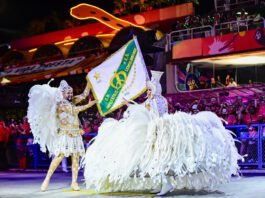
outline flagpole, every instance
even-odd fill
[[[140,52],[141,61],[144,66],[146,74],[146,81],[149,81],[150,79],[147,69],[143,56],[142,52],[139,45],[138,40],[136,35],[133,35],[133,39],[136,45],[137,50]]]

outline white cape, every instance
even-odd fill
[[[34,85],[30,90],[29,95],[27,115],[31,130],[34,137],[34,143],[38,143],[42,152],[46,152],[47,148],[51,155],[54,146],[54,142],[56,142],[59,140],[58,131],[58,125],[56,115],[57,102],[63,99],[62,94],[58,88],[50,87],[48,83],[43,85]]]
[[[142,105],[130,105],[122,120],[106,119],[99,129],[98,135],[87,151],[84,161],[85,167],[84,175],[87,188],[99,192],[130,191],[142,191],[157,188],[161,183],[161,175],[166,175],[171,176],[171,182],[176,189],[210,189],[221,183],[228,182],[232,174],[237,174],[238,170],[237,160],[241,157],[238,153],[231,132],[225,129],[220,120],[214,113],[208,112],[203,112],[193,115],[181,112],[177,112],[174,114],[165,114],[164,116],[154,118]]]

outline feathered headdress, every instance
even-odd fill
[[[156,71],[151,70],[151,72],[152,76],[150,81],[147,81],[147,87],[151,89],[153,95],[161,95],[162,93],[162,88],[160,82],[161,76],[162,76],[164,72]]]
[[[72,91],[73,90],[71,86],[69,86],[69,84],[64,80],[63,79],[60,83],[59,87],[58,87],[61,92],[64,92],[70,90]]]

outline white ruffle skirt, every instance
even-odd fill
[[[228,182],[233,174],[237,175],[239,168],[237,162],[241,157],[239,155],[230,131],[226,130],[219,118],[214,113],[208,112],[203,112],[193,115],[181,112],[177,112],[174,114],[166,114],[162,117],[153,118],[147,110],[141,105],[130,105],[128,109],[124,114],[126,118],[119,121],[112,119],[106,119],[99,129],[98,135],[87,151],[83,162],[85,167],[84,176],[87,189],[94,190],[98,192],[133,191],[143,191],[153,189],[159,187],[163,175],[170,176],[171,182],[176,189],[180,189],[184,188],[197,190],[204,189],[211,189],[215,187],[219,184]]]
[[[82,138],[82,136],[80,135],[69,137],[71,136],[64,134],[66,135],[59,135],[59,137],[53,143],[53,145],[51,149],[49,150],[51,154],[57,156],[61,154],[62,154],[66,157],[67,157],[73,154],[76,155],[84,156],[85,152],[84,144]]]

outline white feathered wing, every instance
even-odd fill
[[[29,94],[29,98],[28,102],[29,104],[27,114],[28,120],[30,125],[31,131],[34,137],[34,143],[38,143],[42,152],[47,152],[47,148],[50,153],[51,149],[58,138],[58,125],[56,117],[56,108],[57,104],[62,98],[62,94],[59,89],[49,86],[49,83],[44,85],[36,85],[31,88]]]

